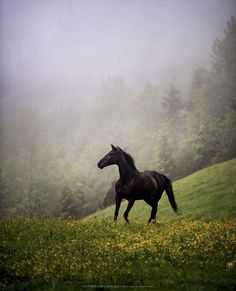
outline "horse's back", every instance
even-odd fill
[[[123,198],[127,199],[133,197],[135,200],[144,199],[157,192],[163,193],[162,192],[164,191],[165,187],[165,181],[166,177],[162,174],[159,173],[155,171],[146,170],[142,172],[138,172],[128,185],[122,185],[120,178],[116,183],[115,187],[116,191],[116,193],[120,195],[122,193]]]
[[[166,176],[156,171],[152,170],[145,170],[147,171],[141,172],[145,175],[151,176],[152,177],[156,180],[157,186],[157,188],[163,188],[163,189],[165,188],[166,180],[167,179],[169,179]]]

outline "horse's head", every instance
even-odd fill
[[[109,153],[104,156],[97,164],[100,169],[103,169],[105,167],[116,164],[117,165],[119,161],[122,157],[122,152],[120,148],[115,146],[111,145],[112,149]]]

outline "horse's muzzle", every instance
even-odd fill
[[[97,165],[99,169],[102,169],[103,167],[100,162],[97,164]]]

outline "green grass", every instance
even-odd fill
[[[235,230],[236,224],[236,219],[220,221],[205,222],[197,221],[162,221],[157,225],[148,225],[142,221],[128,224],[121,222],[115,223],[104,220],[92,220],[83,221],[51,219],[27,219],[1,220],[1,290],[88,290],[88,285],[103,285],[103,290],[109,290],[108,286],[151,286],[155,290],[214,290],[221,289],[236,290],[236,254],[235,250],[236,242]],[[139,290],[151,289],[143,287]]]
[[[146,221],[150,213],[150,208],[141,202],[134,206],[130,224],[125,224],[122,218],[116,224],[112,220],[114,206],[87,219],[82,220],[64,219],[0,219],[0,290],[108,290],[112,288],[126,290],[165,290],[236,290],[236,226],[235,203],[235,175],[236,159],[203,170],[174,183],[174,187],[178,203],[182,212],[176,216],[171,209],[165,196],[161,200],[158,224],[147,225]]]
[[[199,171],[191,175],[173,183],[173,187],[176,200],[179,207],[179,211],[178,216],[173,212],[169,203],[167,196],[164,192],[159,204],[157,217],[164,219],[193,219],[208,220],[220,218],[225,218],[236,217],[236,159],[234,159],[229,161],[215,165]],[[146,220],[150,217],[151,207],[147,205],[144,201],[136,201],[129,215],[131,221],[142,220],[140,221]],[[112,206],[91,216],[92,217],[112,219],[114,214],[114,206]],[[127,201],[124,201],[121,206],[119,219],[123,219],[122,215],[124,212],[127,205]]]

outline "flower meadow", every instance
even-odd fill
[[[164,290],[216,290],[220,289],[235,290],[236,286],[236,219],[229,219],[206,222],[181,220],[171,221],[161,221],[157,224],[148,225],[141,221],[126,224],[122,221],[115,223],[108,220],[99,220],[95,218],[88,220],[58,219],[46,219],[35,218],[31,219],[1,219],[0,242],[1,281],[0,289],[5,290],[96,290],[100,289],[107,290],[114,288],[148,290]]]

